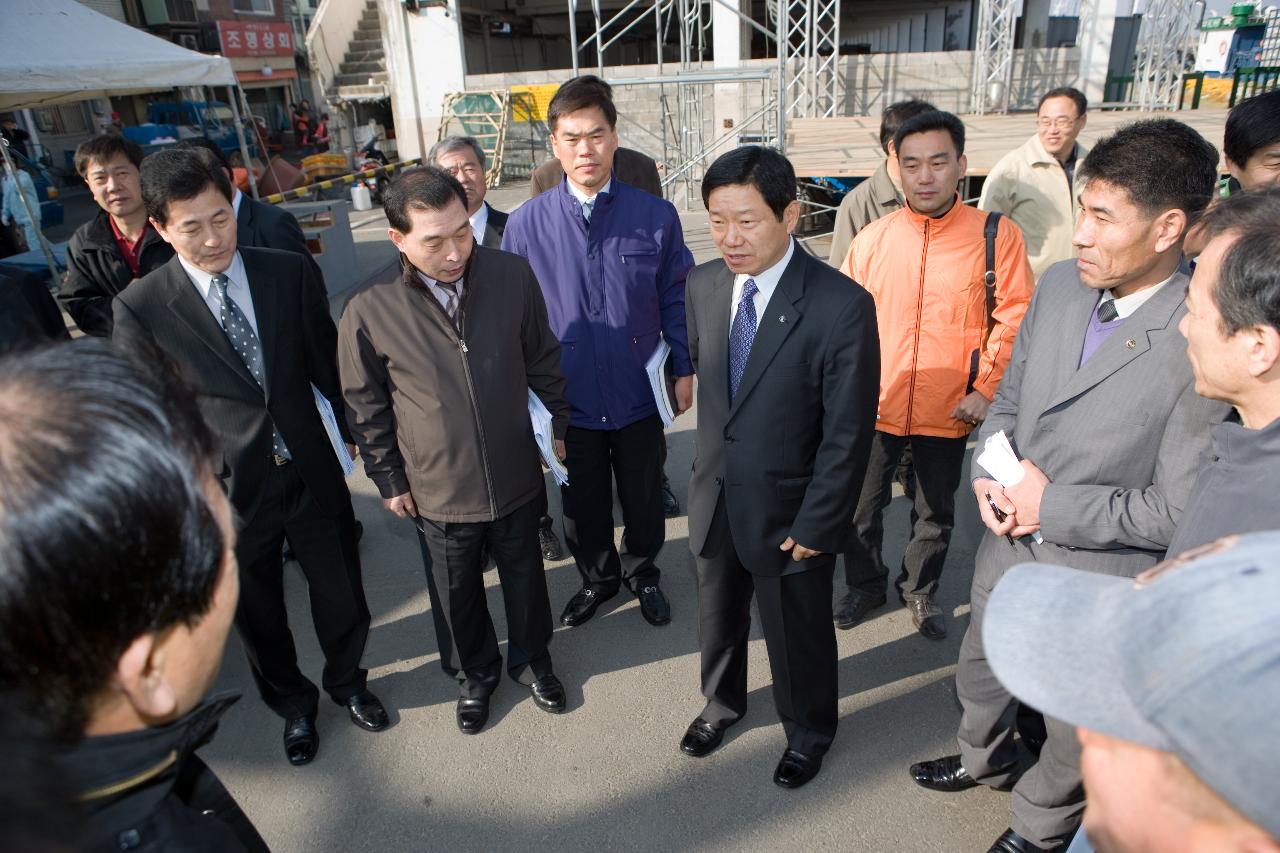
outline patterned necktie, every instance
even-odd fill
[[[742,294],[730,331],[729,348],[729,397],[731,401],[735,398],[743,376],[757,328],[757,315],[753,299],[758,292],[757,284],[750,278],[744,282]]]
[[[458,282],[449,283],[441,282],[437,282],[437,286],[444,292],[446,299],[444,307],[450,319],[455,319],[460,299],[458,291]]]
[[[1109,299],[1100,303],[1097,309],[1097,316],[1100,323],[1108,323],[1114,321],[1118,316],[1118,310],[1116,307],[1114,299]]]
[[[220,318],[223,329],[229,341],[259,386],[265,390],[266,385],[260,341],[246,317],[236,303],[227,293],[229,278],[219,273],[210,279],[220,310]],[[273,452],[287,460],[291,457],[281,436],[273,429]]]
[[[593,211],[596,198],[594,197],[581,202],[582,214],[585,221],[589,224]]]

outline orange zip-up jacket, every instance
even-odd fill
[[[974,427],[950,416],[954,408],[971,389],[991,400],[1009,361],[1017,329],[1028,306],[1034,284],[1022,234],[1007,216],[1000,220],[996,238],[994,323],[988,336],[984,227],[988,213],[961,204],[958,196],[953,208],[937,219],[920,215],[905,207],[867,225],[856,237],[840,269],[874,296],[879,326],[882,369],[877,429],[890,434],[962,438]]]

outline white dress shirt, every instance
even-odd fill
[[[1114,301],[1118,319],[1125,319],[1134,313],[1144,304],[1171,281],[1172,275],[1160,283],[1124,297],[1116,298],[1110,289],[1105,290],[1099,301],[1098,306],[1107,301]]]
[[[732,329],[747,278],[754,280],[758,291],[752,299],[756,310],[756,325],[758,330],[762,321],[764,310],[767,306],[780,279],[795,252],[795,243],[794,238],[789,241],[788,249],[780,261],[757,275],[739,274],[735,276],[731,298],[731,310],[728,329]]]
[[[238,188],[233,185],[233,195],[232,200],[233,212],[237,220],[244,195]]]
[[[482,202],[480,207],[469,219],[476,243],[483,245],[485,233],[489,216],[489,209],[487,204]]]
[[[240,254],[237,251],[231,264],[222,274],[228,278],[227,296],[234,301],[246,318],[255,335],[261,338],[256,321],[256,314],[247,279],[247,274]],[[216,321],[221,326],[221,309],[217,296],[212,287],[211,280],[214,274],[198,268],[179,255],[181,265]]]

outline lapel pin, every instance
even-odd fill
[[[1128,339],[1125,344],[1128,349],[1134,349],[1137,345],[1135,339]]]
[[[779,318],[779,322],[781,323],[785,323],[786,319],[785,315],[780,315]]]

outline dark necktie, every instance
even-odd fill
[[[229,278],[219,273],[210,279],[220,310],[220,320],[226,336],[259,386],[265,391],[266,383],[260,341],[246,317],[236,303],[228,294]],[[273,452],[287,460],[291,457],[280,434],[273,429]]]
[[[1116,307],[1114,299],[1109,299],[1100,303],[1097,309],[1097,316],[1100,323],[1108,323],[1114,321],[1118,316],[1118,310]]]
[[[744,282],[743,290],[730,331],[729,350],[729,397],[731,401],[735,398],[743,376],[757,328],[757,314],[753,300],[758,291],[756,283],[750,278]]]

